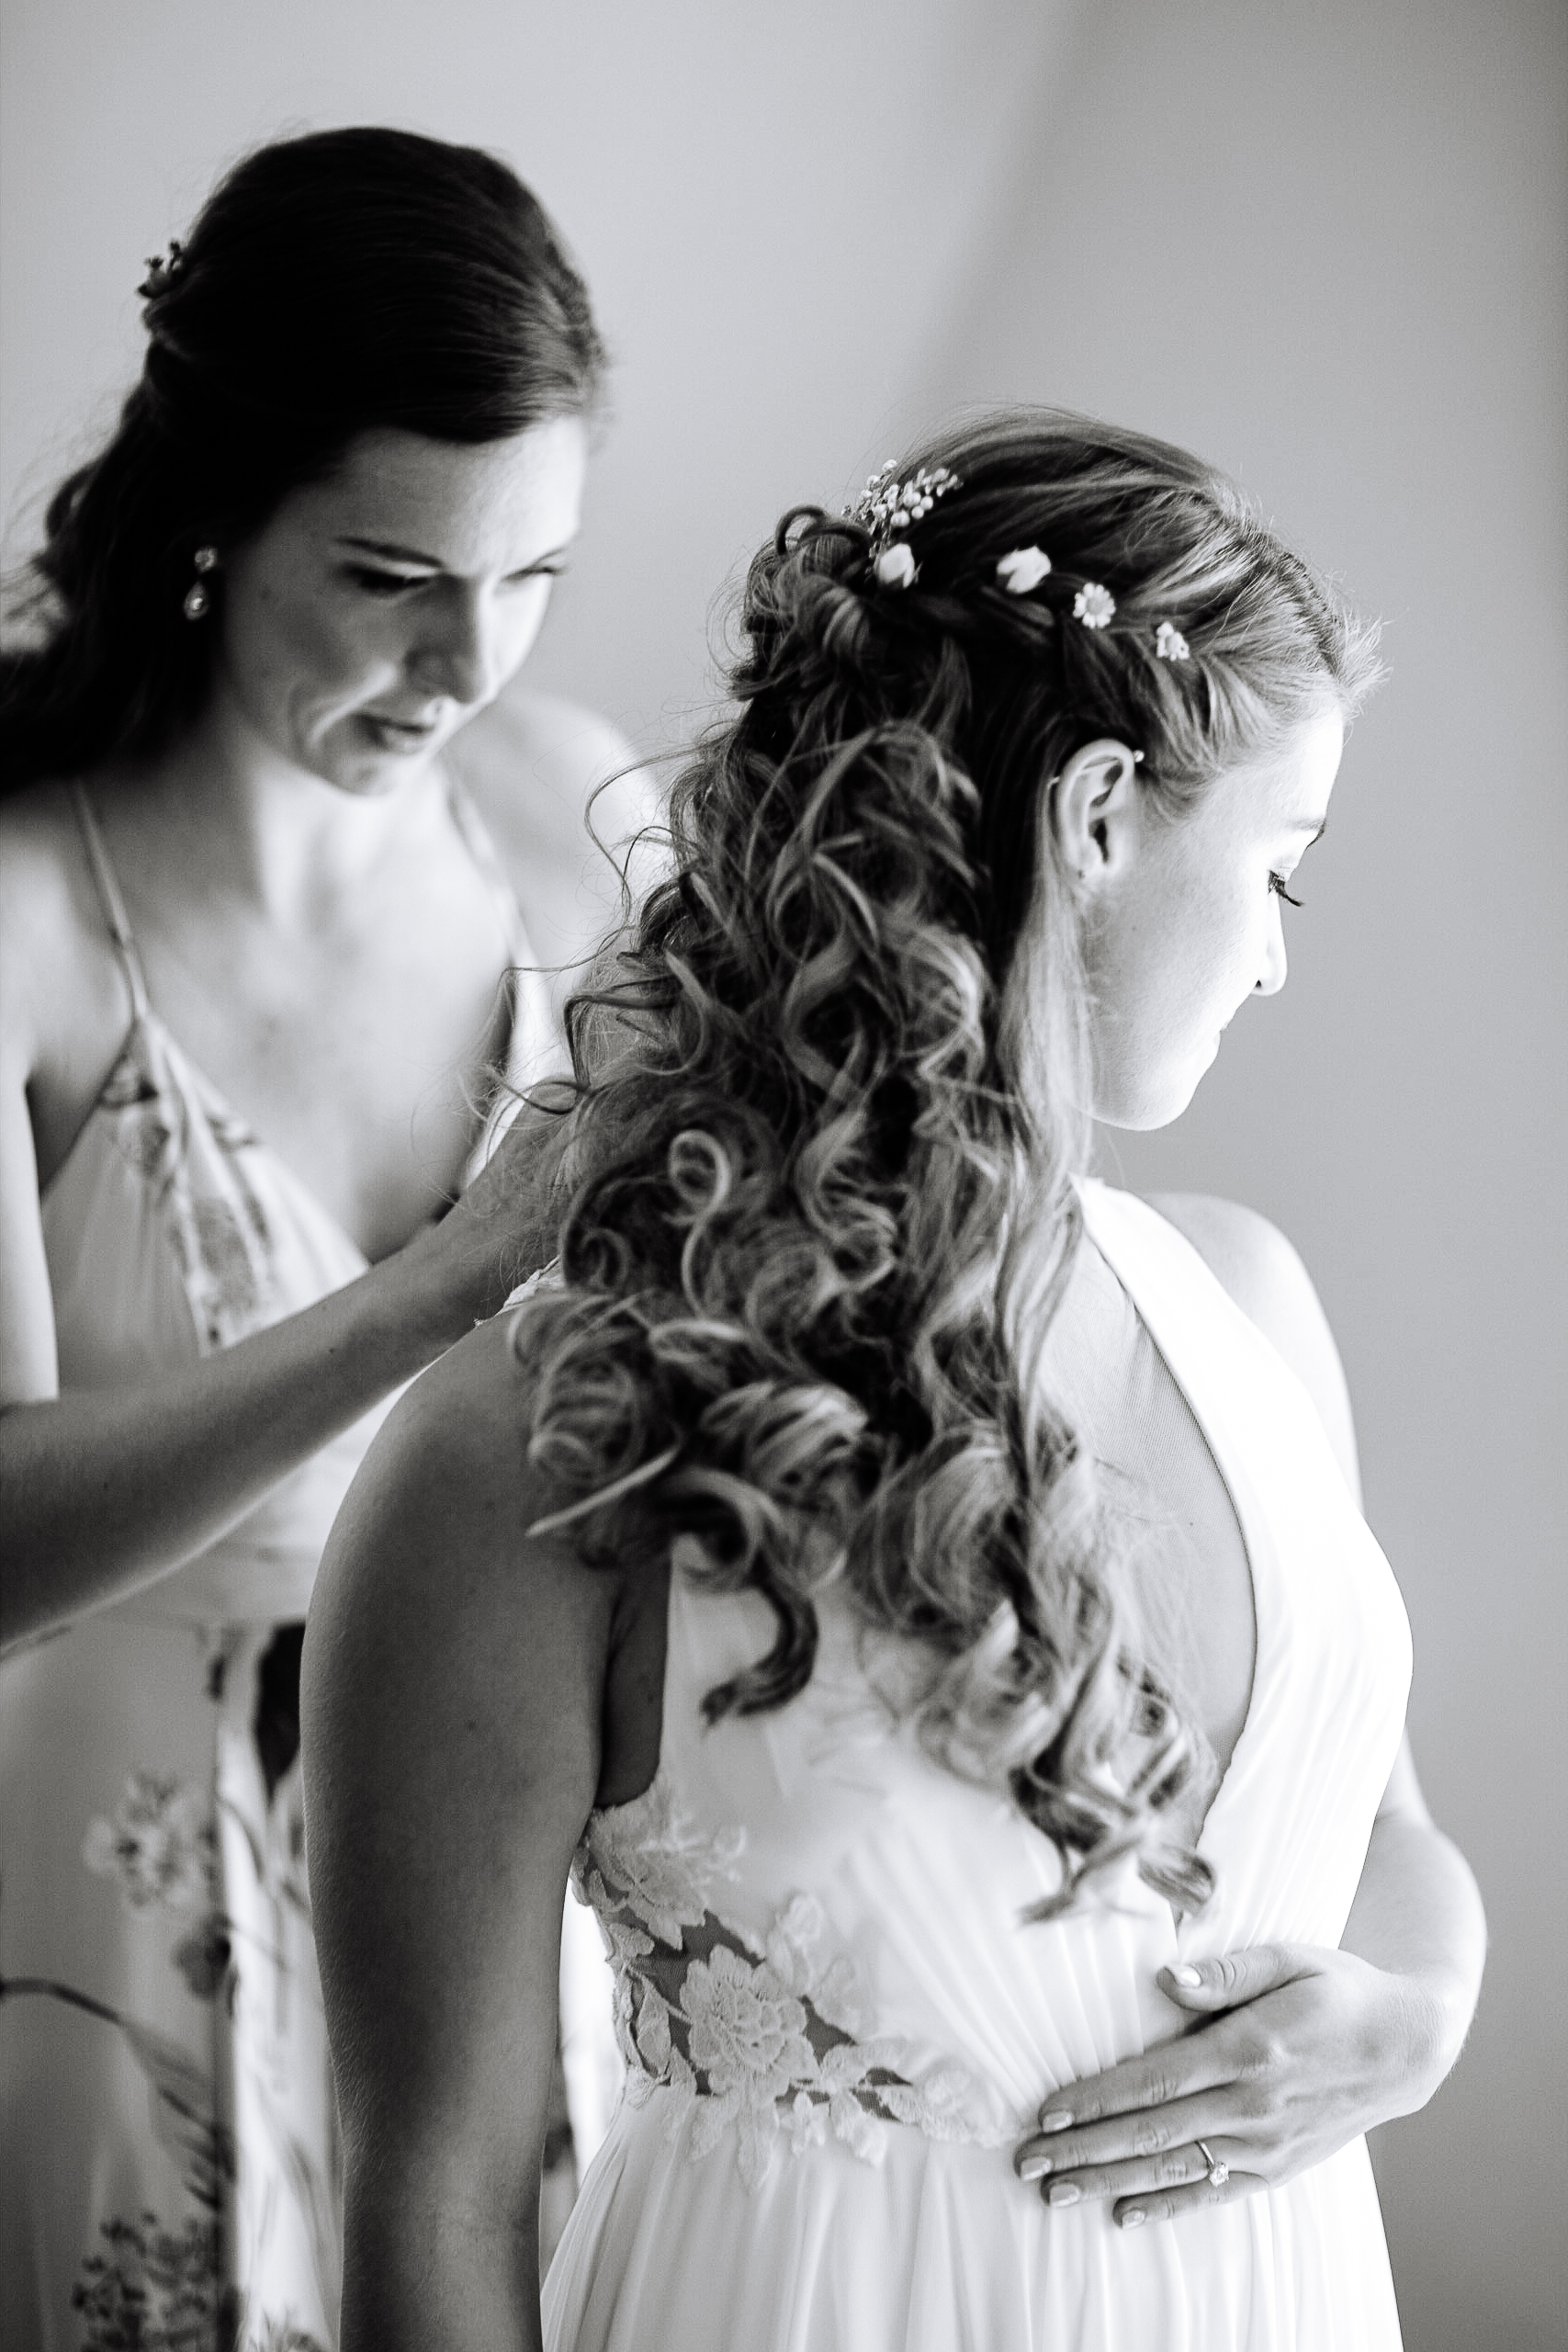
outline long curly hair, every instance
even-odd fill
[[[209,692],[219,629],[189,627],[181,611],[198,545],[231,548],[261,529],[290,490],[327,476],[359,434],[396,427],[452,444],[493,442],[595,404],[605,361],[585,289],[544,209],[504,163],[482,151],[369,125],[274,141],[242,160],[217,187],[171,263],[153,264],[143,288],[148,344],[142,372],[107,445],[55,491],[46,511],[44,541],[13,602],[18,641],[0,658],[0,791],[78,771],[117,755],[156,756],[194,720]],[[221,571],[204,583],[221,607]]]
[[[812,1674],[820,1592],[840,1582],[865,1624],[906,1638],[920,1736],[951,1770],[1008,1792],[1059,1850],[1062,1908],[1084,1876],[1134,1852],[1145,1878],[1187,1907],[1205,1899],[1209,1869],[1171,1829],[1168,1804],[1193,1769],[1193,1736],[1138,1644],[1117,1532],[1065,1403],[1047,1395],[1040,1356],[1077,1250],[1091,1089],[1077,910],[1041,816],[1050,781],[1077,748],[1106,734],[1143,750],[1142,786],[1177,820],[1217,775],[1328,707],[1350,714],[1374,676],[1373,636],[1212,469],[1173,447],[1066,413],[1030,410],[992,418],[908,453],[898,474],[949,467],[960,485],[898,534],[919,567],[908,587],[883,583],[867,524],[810,507],[792,510],[749,568],[732,713],[705,739],[671,789],[672,867],[567,1011],[575,1074],[558,1156],[559,1286],[520,1308],[513,1340],[532,1373],[528,1453],[568,1499],[539,1529],[574,1521],[591,1559],[671,1555],[709,1588],[764,1594],[778,1622],[768,1655],[706,1696],[708,1718],[782,1706]],[[1029,594],[1009,593],[998,558],[1032,545],[1053,567]],[[1089,582],[1109,589],[1115,612],[1100,628],[1073,616]]]

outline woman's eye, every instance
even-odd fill
[[[424,584],[427,576],[421,574],[400,574],[361,567],[349,567],[346,577],[363,592],[375,596],[389,598],[412,588]]]
[[[1276,872],[1270,872],[1269,887],[1274,894],[1293,907],[1300,908],[1304,903],[1292,895],[1286,886],[1285,878]]]

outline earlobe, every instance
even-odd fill
[[[1056,852],[1065,869],[1088,889],[1122,865],[1137,837],[1138,786],[1136,770],[1143,755],[1115,738],[1098,739],[1075,752],[1048,786],[1048,819]]]

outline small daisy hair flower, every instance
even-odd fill
[[[1051,560],[1037,545],[1016,548],[999,558],[996,568],[998,581],[1004,590],[1014,595],[1026,594],[1034,589],[1052,571]]]
[[[1182,635],[1169,621],[1160,621],[1156,633],[1155,650],[1156,658],[1171,662],[1183,662],[1190,658],[1190,646]]]
[[[874,558],[873,567],[876,579],[885,586],[907,589],[916,579],[917,568],[912,551],[906,543],[899,542],[885,548]]]
[[[1114,599],[1108,589],[1100,583],[1091,582],[1084,584],[1076,594],[1073,609],[1074,616],[1089,628],[1101,629],[1108,626],[1116,610]]]

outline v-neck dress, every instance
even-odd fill
[[[298,1719],[300,1625],[327,1532],[390,1398],[312,1455],[189,1564],[143,1592],[0,1662],[0,2340],[34,2352],[104,2352],[130,2345],[300,2352],[335,2344],[341,2263],[336,2127],[304,1868]],[[367,1261],[333,1216],[184,1055],[152,1007],[121,895],[85,796],[77,795],[84,841],[130,997],[130,1026],[96,1103],[41,1204],[62,1391],[124,1389],[169,1374],[307,1306],[365,1272]],[[495,896],[510,946],[505,1073],[514,1085],[539,1075],[552,1019],[512,894],[472,808],[455,799],[454,813]]]
[[[786,1708],[704,1726],[702,1697],[772,1645],[774,1619],[760,1596],[706,1594],[671,1577],[660,1764],[645,1795],[592,1816],[574,1864],[574,1885],[597,1916],[615,1973],[627,2094],[585,2182],[544,2290],[549,2352],[1397,2352],[1399,2331],[1374,2185],[1362,2140],[1280,2188],[1123,2233],[1100,2200],[1055,2211],[1011,2173],[1011,2151],[1051,2091],[1179,2035],[1185,2020],[1157,1988],[1159,1967],[1269,1939],[1338,1944],[1402,1733],[1410,1667],[1408,1625],[1390,1568],[1350,1498],[1310,1396],[1181,1235],[1138,1199],[1086,1182],[1084,1218],[1205,1437],[1237,1517],[1253,1578],[1258,1645],[1250,1707],[1200,1836],[1218,1889],[1202,1912],[1180,1918],[1128,1869],[1059,1921],[1025,1925],[1024,1914],[1059,1883],[1055,1850],[1008,1801],[945,1772],[887,1700],[901,1668],[897,1643],[866,1635],[829,1591],[812,1681]]]

